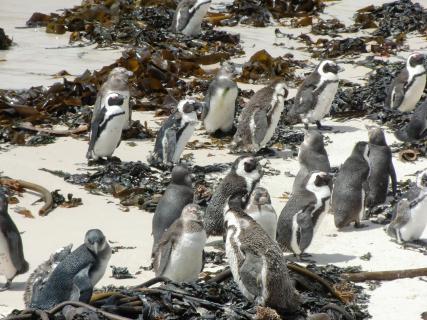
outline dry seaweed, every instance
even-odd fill
[[[112,273],[112,278],[121,280],[122,279],[131,279],[135,278],[129,271],[127,267],[118,267],[111,265]]]
[[[0,28],[0,50],[5,50],[9,49],[9,48],[12,44],[12,40],[5,34],[4,29]]]

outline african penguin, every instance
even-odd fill
[[[238,93],[238,88],[236,83],[231,79],[232,72],[229,65],[223,65],[214,80],[210,84],[205,97],[205,103],[203,109],[202,118],[205,129],[210,134],[212,134],[219,130],[225,133],[229,132],[233,127],[236,101]]]
[[[172,27],[172,32],[177,33],[181,33],[185,35],[190,37],[199,35],[201,32],[201,24],[204,17],[209,9],[210,4],[212,0],[181,0],[178,5],[173,18]]]
[[[121,137],[124,123],[126,120],[125,110],[123,109],[124,99],[120,94],[114,93],[106,95],[105,103],[97,113],[95,114],[96,118],[92,120],[89,147],[86,155],[87,159],[92,159],[97,160],[104,157],[110,158],[113,154],[115,150],[119,145],[121,141]]]
[[[353,222],[355,227],[362,227],[360,221],[364,218],[365,200],[365,194],[368,187],[367,181],[370,173],[369,152],[369,144],[366,142],[357,142],[350,156],[341,167],[335,179],[331,199],[331,210],[334,215],[335,227],[342,228]]]
[[[250,195],[255,187],[258,183],[261,177],[262,172],[255,158],[251,156],[241,156],[235,160],[229,172],[216,188],[207,207],[204,220],[206,231],[208,236],[216,236],[223,235],[223,222],[224,210],[226,205],[226,201],[230,194],[238,192],[243,192]]]
[[[385,202],[387,197],[389,182],[389,178],[391,178],[393,194],[396,195],[397,185],[397,180],[392,158],[391,148],[387,145],[384,133],[382,129],[378,127],[368,127],[369,143],[369,151],[370,174],[368,180],[368,192],[366,195],[366,206],[369,208]]]
[[[392,82],[388,90],[388,94],[385,103],[386,107],[393,110],[397,110],[403,112],[408,112],[413,110],[420,99],[423,93],[426,83],[426,70],[424,66],[424,62],[425,56],[420,53],[413,53],[407,59],[405,68],[399,72],[399,73]]]
[[[288,94],[284,80],[278,80],[256,92],[249,101],[239,117],[237,129],[232,144],[231,149],[240,152],[256,152],[267,145],[273,136],[282,112],[284,108],[284,101]]]
[[[421,104],[419,105],[411,116],[410,121],[402,128],[395,132],[395,137],[403,142],[416,142],[420,140],[424,140],[427,136],[427,99]]]
[[[88,303],[92,295],[93,288],[103,276],[112,253],[112,251],[103,233],[97,229],[91,229],[86,233],[84,243],[75,250],[66,256],[52,272],[44,284],[42,288],[33,288],[33,293],[30,308],[45,310],[49,309],[62,302],[67,300],[80,301]]]
[[[299,116],[305,127],[307,130],[310,123],[316,123],[318,129],[331,129],[321,125],[320,120],[321,120],[330,113],[331,105],[337,91],[339,79],[337,74],[339,69],[336,63],[330,60],[325,60],[320,62],[316,68],[303,82],[299,88],[296,96],[294,104],[289,113],[291,117]]]
[[[183,165],[178,165],[173,168],[171,175],[171,181],[165,191],[156,208],[152,222],[152,234],[154,239],[152,253],[154,251],[163,234],[181,215],[182,209],[187,205],[193,202],[193,196],[194,196],[190,174],[187,167]]]
[[[203,211],[197,204],[188,204],[182,211],[181,217],[175,221],[163,235],[154,254],[154,258],[153,265],[156,276],[162,276],[176,282],[191,282],[197,280],[199,274],[202,270],[203,266],[203,251],[206,241],[206,234],[203,223]]]
[[[8,213],[8,200],[3,190],[0,190],[0,275],[4,275],[6,279],[6,282],[4,286],[0,288],[0,291],[4,291],[9,289],[14,278],[19,275],[26,273],[29,269],[29,265],[24,257],[23,246],[21,236],[15,224]]]
[[[277,241],[283,250],[290,250],[301,259],[306,250],[309,246],[318,228],[329,209],[329,202],[331,194],[331,177],[328,173],[319,171],[313,171],[304,177],[296,179],[295,187],[288,201],[280,214],[277,227]]]
[[[191,99],[180,100],[178,104],[176,112],[172,113],[163,123],[157,135],[154,147],[154,150],[148,158],[148,162],[153,165],[161,163],[168,165],[179,163],[180,157],[187,143],[190,139],[198,122],[197,115],[195,110],[200,108],[200,104]]]

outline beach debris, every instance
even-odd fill
[[[372,258],[372,254],[369,252],[365,254],[360,257],[361,260],[368,261]]]
[[[53,204],[54,208],[55,208],[59,206],[65,208],[73,208],[79,206],[83,204],[81,198],[75,198],[74,199],[73,194],[69,193],[67,194],[67,198],[66,198],[61,194],[59,193],[60,189],[58,189],[51,192],[53,200],[54,206]]]
[[[31,211],[23,207],[16,206],[13,211],[21,215],[22,215],[26,218],[30,218],[34,219],[35,218]]]
[[[427,268],[418,268],[416,269],[408,269],[400,270],[382,271],[366,272],[348,273],[344,273],[343,277],[349,281],[356,282],[360,282],[376,280],[379,281],[390,281],[398,279],[408,278],[421,277],[427,276]]]
[[[420,155],[420,151],[416,149],[414,149],[410,148],[412,149],[407,149],[399,151],[399,155],[398,153],[399,160],[404,161],[408,161],[413,162],[411,161],[416,161],[419,155]]]
[[[111,265],[112,272],[112,276],[111,277],[115,279],[130,279],[135,278],[129,271],[127,267],[118,267]]]
[[[6,35],[4,29],[2,28],[0,28],[0,50],[5,50],[9,49],[9,48],[12,44],[12,40]]]

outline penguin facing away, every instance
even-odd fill
[[[202,270],[203,266],[203,251],[206,241],[206,234],[203,224],[203,211],[197,204],[188,204],[182,211],[181,217],[173,223],[167,231],[163,235],[154,253],[153,265],[156,276],[162,276],[176,282],[189,282],[197,280],[199,274]]]
[[[419,105],[411,116],[410,121],[402,128],[395,132],[395,137],[403,142],[415,142],[426,139],[427,135],[427,99],[421,104]]]
[[[6,279],[6,284],[2,287],[0,287],[0,291],[4,291],[9,289],[14,278],[18,275],[26,273],[29,269],[29,265],[24,257],[23,246],[21,236],[15,224],[8,213],[8,202],[4,191],[0,191],[0,275],[4,275]]]
[[[201,24],[204,17],[209,9],[210,4],[212,0],[181,0],[178,5],[173,18],[172,27],[172,31],[175,33],[181,33],[185,35],[190,37],[199,35],[201,32]]]

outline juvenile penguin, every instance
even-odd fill
[[[195,204],[188,204],[182,211],[181,217],[172,224],[168,230],[164,233],[154,254],[154,258],[153,265],[156,276],[164,276],[175,282],[191,282],[197,280],[199,274],[202,270],[203,266],[203,251],[206,241],[206,234],[203,223],[203,212],[199,206]]]
[[[229,205],[230,209],[226,212],[224,220],[226,236],[225,245],[225,250],[233,277],[243,295],[249,300],[254,302],[259,305],[271,307],[283,315],[287,312],[291,313],[297,310],[300,304],[300,300],[289,276],[285,259],[277,243],[269,237],[265,230],[242,210],[237,206]]]
[[[267,189],[257,186],[253,191],[248,204],[246,208],[245,212],[259,224],[274,241],[276,239],[277,219],[277,214],[271,203],[271,199]]]
[[[113,154],[115,150],[119,145],[121,141],[121,137],[124,124],[126,117],[124,109],[123,110],[124,98],[120,94],[112,93],[106,96],[105,103],[95,115],[97,117],[92,121],[89,146],[88,151],[86,155],[87,159],[92,159],[97,160],[104,157],[110,158]]]
[[[318,129],[331,129],[321,125],[320,120],[330,113],[331,105],[337,91],[339,79],[338,76],[338,67],[336,63],[330,60],[323,60],[316,68],[303,82],[299,88],[296,96],[294,104],[289,113],[289,116],[299,116],[305,127],[307,130],[310,123],[316,123]]]
[[[88,303],[92,295],[93,288],[103,276],[112,253],[111,249],[103,233],[97,229],[93,229],[86,232],[84,243],[64,258],[52,272],[42,288],[33,288],[33,292],[30,307],[43,310],[47,310],[64,301],[70,300]]]
[[[261,170],[255,158],[250,156],[241,156],[235,160],[229,172],[216,188],[207,207],[204,219],[205,227],[208,236],[214,236],[223,235],[223,223],[224,211],[228,197],[233,193],[242,192],[246,193],[250,195],[255,187],[258,183],[261,177]]]
[[[296,179],[295,187],[288,201],[282,211],[279,217],[277,229],[277,241],[283,250],[290,250],[301,259],[312,240],[318,228],[329,209],[329,201],[331,194],[331,177],[327,172],[314,171],[302,178]]]
[[[239,118],[237,129],[231,147],[234,150],[241,152],[256,152],[265,147],[272,137],[275,131],[284,107],[284,102],[288,92],[284,81],[280,80],[274,82],[268,86],[263,88],[255,93],[243,110]]]
[[[427,99],[421,104],[419,105],[411,116],[410,121],[402,128],[395,132],[395,137],[403,142],[416,142],[425,139],[427,136]]]
[[[363,227],[360,223],[364,216],[365,202],[365,192],[368,187],[367,183],[370,171],[369,154],[369,146],[367,142],[357,142],[350,156],[341,167],[335,180],[331,198],[331,209],[334,214],[335,227],[342,228],[353,222],[355,227]]]
[[[386,201],[389,183],[389,178],[391,179],[391,183],[393,194],[396,194],[397,186],[397,181],[396,174],[392,160],[392,155],[391,150],[387,144],[383,130],[378,127],[368,127],[369,143],[369,152],[370,174],[368,180],[368,192],[366,196],[366,207],[372,207],[379,204],[382,204]]]
[[[152,222],[152,233],[154,240],[152,253],[154,251],[164,232],[179,218],[184,207],[193,202],[193,196],[194,196],[190,174],[186,166],[182,165],[178,165],[173,168],[171,176],[171,181],[165,191],[156,208]]]
[[[156,164],[160,162],[167,165],[171,165],[179,162],[182,153],[187,143],[190,139],[198,122],[197,118],[196,109],[200,107],[200,104],[195,101],[190,99],[181,100],[178,104],[176,112],[172,113],[163,123],[157,135],[153,153],[149,156],[148,160],[150,164]]]
[[[6,196],[2,190],[0,190],[0,275],[4,275],[6,279],[6,284],[2,287],[0,287],[0,291],[4,291],[9,289],[14,278],[18,275],[26,273],[29,269],[29,265],[24,257],[23,246],[21,236],[15,224],[8,213],[8,204]]]
[[[201,32],[201,24],[204,17],[209,9],[210,4],[212,0],[181,0],[178,5],[173,18],[172,27],[172,32],[177,33],[181,33],[185,35],[190,37],[199,35]]]
[[[219,130],[225,133],[229,132],[233,126],[236,101],[238,93],[238,88],[236,82],[232,80],[230,66],[224,65],[220,70],[214,80],[210,84],[206,94],[202,117],[203,123],[206,130],[209,134],[212,134]]]
[[[386,107],[393,110],[397,110],[403,112],[408,112],[413,110],[420,99],[424,90],[426,83],[426,70],[424,66],[424,62],[425,56],[420,53],[413,53],[408,57],[405,68],[399,72],[399,73],[395,78],[388,89],[388,94],[385,103]]]
[[[128,82],[129,77],[133,75],[133,73],[124,68],[120,67],[115,67],[110,73],[105,83],[101,87],[97,95],[96,101],[94,106],[94,110],[92,118],[92,126],[94,120],[98,118],[97,114],[102,110],[102,107],[106,105],[109,94],[118,94],[123,97],[123,101],[122,108],[125,112],[125,120],[124,124],[123,129],[128,129],[131,124],[131,109],[129,105],[130,94]]]

